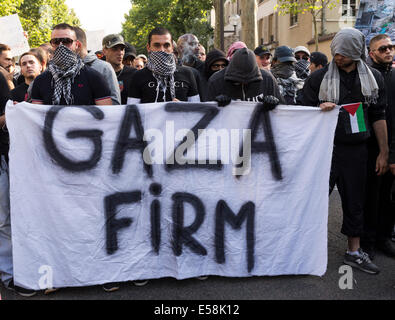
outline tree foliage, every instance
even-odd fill
[[[317,20],[322,12],[322,10],[326,8],[331,9],[335,8],[340,2],[339,0],[304,0],[300,1],[294,0],[278,0],[277,2],[278,4],[274,7],[278,11],[280,15],[291,14],[296,14],[300,13],[303,14],[310,13],[312,16],[315,34],[314,35],[316,50],[318,52],[318,41]]]
[[[208,14],[213,6],[213,0],[201,0],[197,1],[191,0],[131,0],[132,4],[132,8],[125,16],[122,33],[126,40],[134,45],[139,52],[145,51],[148,35],[151,30],[156,27],[161,26],[170,30],[175,41],[180,36],[186,33],[193,33],[198,37],[201,43],[205,44],[212,35],[213,31],[208,20]]]
[[[69,9],[64,0],[0,0],[0,16],[5,16],[13,14],[18,14],[23,28],[27,33],[29,38],[29,44],[32,48],[49,41],[52,28],[54,25],[65,22],[79,27],[80,22],[74,11]]]

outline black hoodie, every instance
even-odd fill
[[[283,100],[280,94],[279,89],[275,80],[266,70],[260,70],[256,62],[255,54],[250,50],[246,48],[242,48],[237,51],[232,58],[228,67],[212,75],[208,83],[208,101],[213,101],[217,96],[222,95],[229,96],[232,100],[251,101],[258,101],[257,98],[269,95],[277,97],[283,104]]]
[[[211,67],[214,63],[218,61],[225,61],[228,66],[229,62],[226,58],[225,53],[222,51],[217,49],[213,49],[207,54],[205,62],[205,75],[207,82],[209,79],[216,71],[211,70]]]

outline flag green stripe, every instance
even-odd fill
[[[365,124],[364,113],[362,104],[361,104],[357,111],[357,118],[359,130],[359,132],[366,132],[366,128]]]

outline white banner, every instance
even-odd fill
[[[217,108],[215,104],[167,103],[132,106],[84,107],[37,106],[26,103],[7,105],[6,115],[10,138],[10,182],[14,271],[15,283],[31,288],[83,286],[131,280],[170,277],[182,279],[204,275],[239,277],[300,274],[323,276],[327,265],[327,228],[329,176],[334,132],[339,111],[323,112],[313,107],[278,106],[274,111],[266,112],[254,103],[236,102],[225,108]]]
[[[95,52],[101,50],[102,50],[103,46],[102,45],[102,41],[105,36],[105,31],[103,30],[97,30],[93,31],[88,31],[86,32],[87,40],[87,46],[89,51],[91,51]]]
[[[13,57],[19,56],[26,52],[30,50],[30,47],[27,39],[24,35],[24,31],[23,29],[18,14],[8,16],[0,17],[0,43],[8,45],[11,49],[11,53]]]

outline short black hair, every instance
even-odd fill
[[[83,47],[87,47],[87,39],[86,34],[84,30],[77,26],[73,28],[76,34],[76,37],[78,41],[82,43]]]
[[[165,35],[169,34],[171,38],[171,42],[173,41],[172,36],[169,30],[163,27],[156,27],[149,33],[148,38],[148,45],[152,44],[151,43],[151,40],[153,35]]]
[[[2,52],[5,51],[11,51],[11,49],[8,45],[4,44],[0,44],[0,54],[4,53]]]
[[[374,43],[384,39],[392,39],[386,34],[379,34],[375,36],[370,40],[369,45],[369,49],[371,48]]]
[[[73,30],[74,32],[74,27],[66,23],[63,23],[59,24],[53,27],[53,30],[57,30],[62,29],[62,30],[67,29]]]

